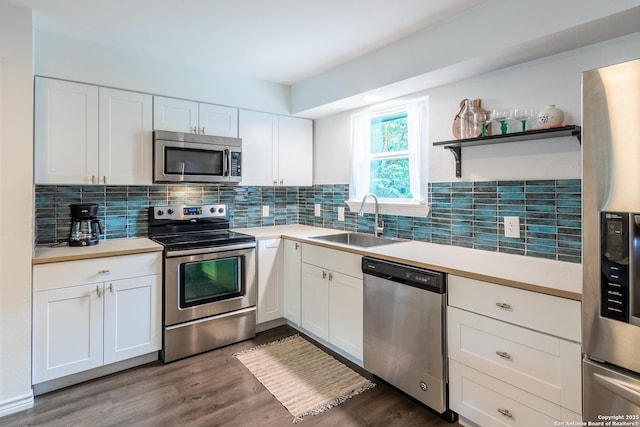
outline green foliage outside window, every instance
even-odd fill
[[[380,198],[411,199],[410,184],[408,149],[408,126],[407,115],[404,111],[398,113],[376,117],[371,120],[371,145],[370,178],[370,190]]]

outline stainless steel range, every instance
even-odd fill
[[[175,206],[158,206],[149,208],[149,237],[164,246],[163,313],[164,326],[162,356],[165,363],[253,337],[256,332],[256,276],[255,237],[230,231],[226,205]]]

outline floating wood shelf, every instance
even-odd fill
[[[541,139],[553,138],[569,136],[575,136],[581,143],[581,127],[574,125],[547,129],[537,129],[521,132],[480,137],[434,142],[433,146],[441,146],[448,149],[453,153],[456,164],[456,177],[461,177],[461,149],[464,147],[473,147],[485,145],[492,145],[496,144]]]

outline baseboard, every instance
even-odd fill
[[[32,391],[30,393],[8,400],[0,402],[0,417],[6,416],[11,414],[32,408],[34,404],[34,396]]]
[[[159,354],[157,351],[145,355],[139,356],[129,359],[78,373],[44,382],[33,385],[33,393],[36,396],[73,385],[93,379],[156,361],[159,359]]]
[[[256,327],[256,332],[258,333],[284,325],[288,323],[286,319],[282,318],[277,319],[257,324]]]

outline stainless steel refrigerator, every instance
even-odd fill
[[[583,301],[583,417],[584,421],[604,422],[611,421],[630,423],[616,425],[640,425],[640,59],[583,73],[583,125],[582,129],[583,161]]]

